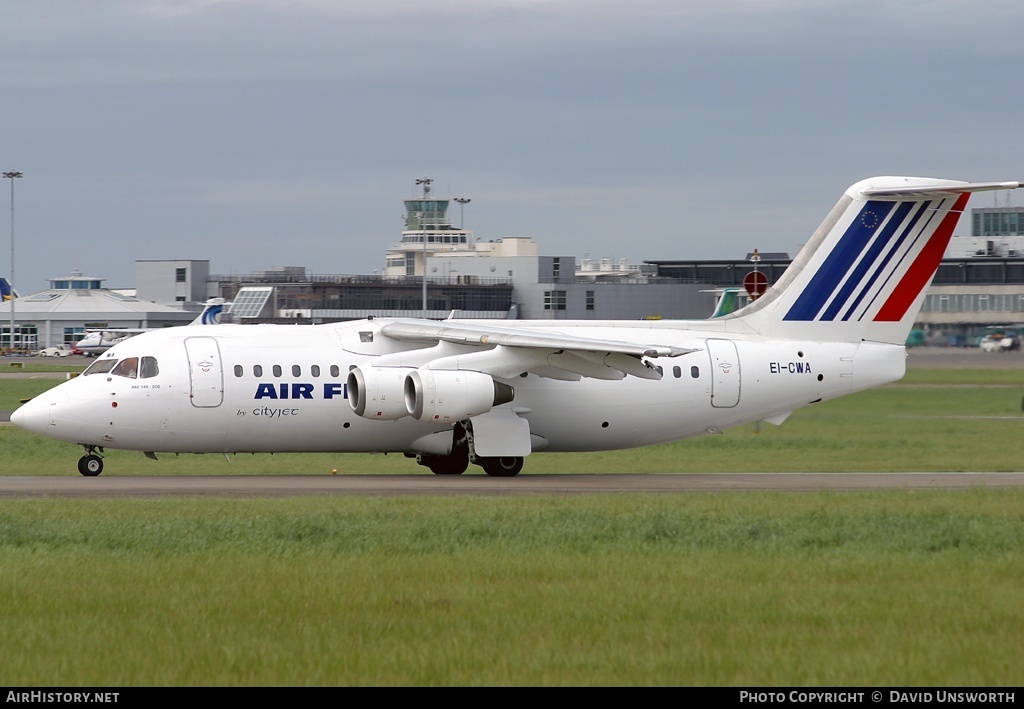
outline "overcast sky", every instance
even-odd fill
[[[0,169],[24,171],[15,185],[15,284],[23,294],[43,290],[49,279],[78,269],[115,287],[135,286],[135,259],[209,259],[213,274],[242,274],[281,265],[306,266],[318,274],[370,273],[383,267],[386,247],[400,239],[405,199],[420,194],[414,180],[429,176],[437,197],[468,197],[463,219],[479,240],[531,235],[544,255],[621,259],[740,258],[753,249],[795,253],[849,185],[867,176],[895,174],[982,181],[1024,179],[1024,2],[1015,0],[378,0],[10,0],[0,4]],[[0,273],[10,274],[10,180],[0,183]],[[971,206],[1005,205],[1007,196],[973,196]]]

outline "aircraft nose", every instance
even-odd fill
[[[36,397],[25,403],[12,413],[10,422],[25,430],[37,433],[45,433],[50,423],[49,419],[51,399],[50,392]]]
[[[34,430],[33,420],[37,418],[36,414],[31,412],[30,409],[39,409],[35,406],[29,406],[32,402],[30,401],[20,407],[11,414],[10,421],[18,427],[28,430]]]

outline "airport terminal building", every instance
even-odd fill
[[[281,266],[246,275],[216,275],[207,260],[137,260],[135,293],[103,288],[103,279],[76,274],[51,280],[50,289],[15,300],[15,350],[30,351],[62,343],[75,344],[87,329],[148,328],[191,323],[207,298],[220,297],[231,303],[227,319],[234,322],[320,323],[368,317],[402,317],[502,319],[699,319],[711,316],[719,289],[743,286],[745,277],[756,269],[770,284],[777,282],[792,261],[788,253],[749,254],[739,259],[646,261],[638,265],[612,260],[540,255],[538,245],[529,237],[507,237],[479,243],[470,231],[453,226],[447,218],[448,201],[427,196],[406,202],[407,222],[400,241],[387,247],[384,272],[372,275],[313,274],[304,266]],[[971,236],[955,236],[926,295],[918,324],[934,344],[969,345],[986,326],[1024,324],[1024,208],[994,207],[971,210]],[[11,302],[0,303],[0,337],[5,350],[10,350]]]

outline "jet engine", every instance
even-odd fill
[[[490,376],[481,372],[467,371],[434,370],[422,368],[410,372],[405,379],[405,405],[407,413],[422,421],[437,423],[450,423],[488,412],[495,406],[513,401],[514,387],[496,381]]]
[[[364,364],[353,369],[349,372],[347,380],[347,395],[350,406],[357,415],[372,420],[395,420],[408,415],[404,398],[404,382],[407,375],[413,369],[406,367],[375,367]]]

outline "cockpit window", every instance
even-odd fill
[[[147,356],[141,358],[133,357],[120,360],[110,359],[97,360],[83,372],[83,376],[94,374],[109,373],[116,376],[120,376],[133,379],[138,377],[145,378],[156,377],[159,373],[159,368],[157,358]]]
[[[117,359],[101,359],[94,362],[83,372],[83,376],[105,373],[109,372],[117,363]]]
[[[136,378],[138,374],[138,358],[133,357],[121,360],[111,372],[112,375],[117,376],[121,376],[129,378]]]
[[[149,378],[157,376],[159,373],[158,361],[154,357],[144,356],[141,360],[140,378]]]

